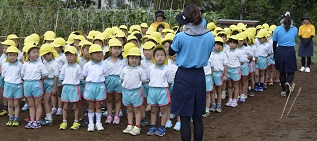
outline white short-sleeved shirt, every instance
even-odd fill
[[[178,67],[176,64],[176,61],[171,60],[173,59],[168,59],[168,67],[169,67],[171,71],[173,76],[173,81],[175,78]]]
[[[237,48],[237,49],[239,52],[241,56],[243,61],[241,62],[248,62],[247,56],[248,58],[247,52],[241,48]]]
[[[1,65],[5,64],[6,58],[6,54],[3,53],[0,58],[0,65],[3,66]]]
[[[64,65],[63,66],[60,72],[59,79],[62,80],[62,84],[65,85],[65,84],[74,85],[78,85],[83,78],[82,75],[82,69],[79,64],[75,63],[73,65],[69,65],[68,63]]]
[[[230,46],[227,44],[225,44],[224,47],[223,52],[225,52],[229,50],[230,50]]]
[[[44,64],[48,72],[48,78],[52,78],[56,77],[56,72],[60,71],[59,70],[57,61],[54,59],[50,60],[52,61],[46,62]]]
[[[149,85],[151,87],[169,87],[169,83],[171,83],[175,80],[173,80],[173,76],[171,71],[170,68],[165,65],[164,64],[161,68],[157,68],[155,63],[148,68],[147,78],[150,80]]]
[[[60,69],[64,66],[63,65],[67,64],[67,60],[65,54],[63,53],[59,53],[59,57],[57,58],[55,58],[58,64],[59,69]]]
[[[143,82],[147,81],[146,73],[145,73],[144,69],[139,66],[133,67],[127,66],[123,68],[120,75],[120,79],[123,80],[122,87],[126,89],[133,90],[131,89],[136,89],[141,87],[142,83]]]
[[[78,58],[79,64],[83,70],[83,67],[88,61],[83,58],[84,57],[80,57]]]
[[[228,61],[228,68],[236,68],[240,67],[241,63],[239,62],[244,62],[242,55],[241,55],[239,50],[237,48],[232,50],[231,49],[227,51],[226,52],[227,57]]]
[[[141,66],[145,71],[146,73],[148,70],[149,66],[153,65],[152,59],[151,61],[149,61],[145,59],[144,59],[142,60],[141,61]]]
[[[23,80],[40,80],[42,76],[48,76],[48,72],[45,66],[40,60],[40,58],[35,61],[31,62],[30,61],[26,62],[23,64],[21,72]]]
[[[224,70],[224,66],[227,66],[228,65],[228,61],[227,57],[225,53],[221,51],[222,52],[216,52],[218,53],[212,52],[209,60],[210,61],[211,59],[214,63],[214,71],[219,71],[223,72]]]
[[[247,59],[249,57],[253,57],[254,53],[253,55],[253,51],[251,47],[249,46],[243,46],[242,45],[241,50],[244,50],[247,56],[247,58],[246,57],[247,61],[248,62],[250,61]]]
[[[119,59],[115,62],[112,61],[110,57],[106,59],[105,58],[104,62],[107,68],[108,75],[113,75],[120,76],[121,70],[123,69],[124,65],[124,61],[123,59]]]
[[[271,36],[269,37],[268,38],[269,43],[268,41],[269,45],[270,44],[269,50],[269,54],[273,54],[274,53],[273,50],[273,40]]]
[[[103,54],[104,55],[105,55],[108,47],[109,46],[105,45],[102,50]]]
[[[105,62],[101,61],[97,64],[96,64],[92,61],[90,61],[84,65],[82,74],[84,78],[85,76],[86,78],[86,82],[94,82],[96,83],[105,82],[105,79],[108,74],[107,68]]]
[[[253,45],[250,45],[251,50],[252,48],[253,58],[259,57],[257,55],[256,48],[257,50],[257,48],[255,44],[251,44]]]
[[[267,57],[270,51],[270,44],[267,42],[265,42],[262,44],[258,42],[256,45],[257,47],[257,51],[256,51],[258,56],[265,57]]]
[[[210,59],[211,56],[210,54],[210,57],[209,57],[207,66],[204,66],[204,71],[205,75],[209,75],[213,72],[211,72],[211,68],[214,67],[214,61]]]
[[[4,77],[4,81],[8,83],[17,84],[21,84],[22,82],[22,78],[21,74],[22,66],[23,66],[21,62],[17,61],[13,64],[12,64],[8,62],[5,63],[2,67],[2,77]]]

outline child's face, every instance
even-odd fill
[[[155,53],[155,60],[158,65],[163,65],[165,60],[166,56],[165,52],[162,50],[157,50]]]
[[[28,56],[28,58],[32,60],[37,60],[39,57],[39,49],[37,48],[33,48],[29,51]]]
[[[158,28],[158,31],[156,31],[162,33],[162,30],[165,28]]]
[[[43,58],[47,61],[49,61],[53,59],[53,57],[52,53],[48,53],[44,55],[43,54]]]
[[[161,38],[164,38],[166,34],[166,33],[161,32]]]
[[[225,36],[221,36],[221,37],[225,43],[227,41],[227,37]]]
[[[134,45],[138,47],[138,42],[135,40],[130,40],[129,43],[131,43],[136,44]]]
[[[258,40],[261,44],[265,42],[265,38],[264,37],[262,38],[258,38]]]
[[[18,39],[10,39],[13,40],[15,42],[16,48],[18,45]]]
[[[124,29],[121,29],[123,33],[125,33],[126,36],[128,34],[128,30]]]
[[[215,44],[214,48],[215,52],[220,52],[222,48],[222,45],[217,43],[218,44]]]
[[[61,47],[55,47],[55,50],[59,53],[63,52],[62,51],[62,47],[63,49],[62,45]]]
[[[153,54],[152,49],[143,49],[143,53],[145,57],[147,60],[152,59]]]
[[[109,51],[112,53],[110,54],[114,56],[117,57],[122,53],[122,47],[114,46],[112,47],[111,47]]]
[[[96,40],[95,39],[94,44],[97,44],[101,46],[102,48],[103,46],[103,45],[102,41],[98,40]]]
[[[45,39],[44,44],[49,44],[53,42],[52,40],[46,40]]]
[[[244,44],[244,40],[239,40],[238,43],[238,47],[242,47]]]
[[[123,46],[125,44],[124,39],[125,38],[119,37],[118,36],[118,40],[122,43]]]
[[[129,65],[132,67],[138,66],[138,65],[140,62],[140,56],[129,56],[128,59]]]
[[[170,43],[169,42],[165,42],[164,45],[167,56],[169,53]]]
[[[237,47],[237,43],[231,42],[229,43],[230,49],[235,49]]]
[[[6,53],[6,51],[9,46],[7,45],[3,45],[3,53]]]
[[[148,30],[148,28],[143,27],[141,28],[142,34],[146,34],[146,33]]]
[[[91,52],[92,59],[95,61],[100,61],[102,58],[102,52],[93,52],[92,54]]]
[[[79,46],[80,40],[76,39],[74,41],[74,45],[73,43],[74,47],[79,48]]]
[[[69,52],[66,52],[65,54],[67,61],[69,64],[73,64],[75,62],[77,55],[78,54],[73,54]]]
[[[82,48],[82,53],[84,58],[90,58],[89,49],[90,46],[85,46],[83,47]]]
[[[9,53],[7,54],[8,60],[10,63],[15,63],[17,60],[18,54],[16,53]]]

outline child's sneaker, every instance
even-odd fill
[[[23,111],[27,111],[29,109],[29,105],[26,103],[25,103],[21,110]]]
[[[268,85],[271,86],[273,86],[273,80],[271,79],[268,80]]]
[[[87,117],[88,115],[88,109],[84,109],[84,117]]]
[[[161,126],[159,129],[158,127],[158,129],[155,133],[156,135],[161,137],[165,135],[166,129],[166,128]]]
[[[31,129],[32,123],[31,121],[29,122],[28,123],[25,127],[27,129]]]
[[[62,108],[58,108],[57,112],[56,113],[57,116],[62,116],[63,111]]]
[[[254,89],[254,91],[258,92],[258,90],[259,86],[255,86]]]
[[[55,115],[57,113],[57,109],[56,108],[52,108],[51,113],[51,115]]]
[[[258,88],[258,92],[263,92],[263,87],[259,86]]]
[[[10,120],[6,123],[6,126],[12,126],[13,122],[14,121]]]
[[[41,127],[39,123],[40,122],[36,122],[36,121],[32,123],[31,127],[32,129],[36,129]]]
[[[213,112],[215,112],[216,108],[216,104],[217,103],[213,102],[212,101],[210,111]]]
[[[103,116],[108,117],[108,112],[106,111],[107,112],[103,112]]]
[[[89,132],[93,132],[95,128],[95,125],[93,124],[88,124],[88,128],[87,131]]]
[[[106,124],[110,124],[112,121],[112,116],[108,116],[106,121],[105,122]]]
[[[119,125],[120,123],[120,118],[117,116],[115,116],[113,122],[113,124]]]
[[[45,119],[40,121],[40,124],[43,125],[52,125],[53,124],[53,120],[51,120],[53,119],[49,120],[45,118]]]
[[[174,119],[176,116],[174,114],[170,114],[170,119]]]
[[[210,111],[208,110],[204,111],[207,112],[203,115],[202,116],[202,117],[206,118],[210,115]]]
[[[129,131],[130,134],[136,136],[134,135],[139,135],[141,130],[142,129],[136,126],[134,126],[132,130]]]
[[[176,123],[173,129],[177,131],[181,131],[180,130],[181,123],[180,122],[176,122]]]
[[[122,112],[122,108],[121,110],[120,108],[119,117],[123,117],[124,116]]]
[[[284,92],[281,92],[281,96],[286,97],[286,91],[282,91]]]
[[[103,131],[104,130],[104,126],[103,128],[102,123],[96,123],[96,129],[99,131]]]
[[[23,120],[28,123],[29,122],[31,121],[30,117],[28,117]]]
[[[128,125],[126,129],[122,131],[124,132],[122,133],[130,133],[130,132],[133,128],[133,126],[132,125]]]
[[[232,107],[237,107],[238,105],[237,101],[235,100],[233,100],[230,105]]]
[[[70,129],[73,130],[75,130],[80,129],[78,128],[82,125],[77,122],[74,122]]]
[[[145,117],[141,119],[141,126],[148,126],[149,124],[149,123],[146,119]]]
[[[88,126],[88,122],[83,118],[84,119],[81,119],[77,122],[79,123],[81,127],[87,127]]]
[[[151,106],[148,105],[146,108],[146,111],[150,111],[151,110]]]
[[[241,94],[239,94],[237,98],[237,102],[239,102]]]
[[[147,131],[147,135],[154,135],[156,133],[157,129],[155,126],[151,126],[148,132]]]
[[[224,91],[222,91],[222,100],[226,98],[226,92]]]
[[[0,114],[0,116],[7,116],[8,115],[8,111],[7,110],[3,110]]]
[[[230,105],[231,107],[232,100],[229,100],[225,105],[229,107]]]
[[[241,94],[240,98],[239,99],[240,102],[245,102],[245,99],[244,94]]]
[[[14,120],[12,124],[13,127],[18,127],[19,125],[19,121],[18,120]]]
[[[248,94],[248,96],[253,97],[254,97],[254,92],[252,91],[255,91],[251,89]]]
[[[167,128],[171,128],[173,126],[171,120],[167,120],[165,127]]]
[[[67,129],[67,123],[64,122],[60,124],[60,128],[58,129],[63,130]]]
[[[221,104],[217,104],[216,112],[221,113],[222,112],[222,108]]]
[[[267,83],[264,83],[263,86],[264,89],[267,89]]]

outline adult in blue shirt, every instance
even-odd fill
[[[298,29],[294,26],[289,12],[286,12],[282,17],[280,23],[282,24],[274,30],[273,37],[273,48],[275,56],[274,55],[276,64],[275,65],[276,69],[280,71],[280,79],[282,91],[280,95],[285,96],[289,93],[286,91],[293,91],[294,86],[296,86],[292,82],[294,78],[294,74],[297,69],[296,54],[294,47],[296,45],[295,41],[298,31]]]
[[[201,23],[204,28],[207,28],[207,22],[205,18],[202,18],[202,22]],[[202,16],[204,12],[204,11],[200,6],[199,9],[201,13]]]
[[[205,76],[203,67],[206,66],[211,52],[213,51],[214,41],[214,35],[201,25],[202,19],[200,12],[197,6],[193,4],[189,4],[182,13],[176,16],[176,21],[182,26],[186,26],[184,27],[185,31],[177,33],[170,48],[169,53],[171,56],[177,53],[176,64],[178,67],[175,78],[174,82],[174,86],[172,92],[171,109],[171,113],[180,116],[181,122],[181,139],[184,141],[191,141],[191,136],[190,119],[193,118],[194,128],[194,140],[198,141],[202,140],[203,136],[203,126],[202,115],[205,114],[206,98],[206,87]]]

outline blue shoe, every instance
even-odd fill
[[[255,86],[254,89],[254,91],[258,92],[258,86]]]
[[[148,132],[147,131],[147,135],[154,135],[156,133],[157,129],[155,126],[151,126]]]
[[[258,88],[258,92],[262,92],[263,91],[263,87],[259,86]]]
[[[244,94],[240,96],[239,101],[244,103],[245,101],[245,99]]]
[[[165,135],[166,129],[165,127],[160,127],[155,133],[156,135],[161,137]]]
[[[48,125],[52,125],[53,124],[53,120],[49,120],[45,118],[44,120],[39,121],[40,124],[45,126]]]

